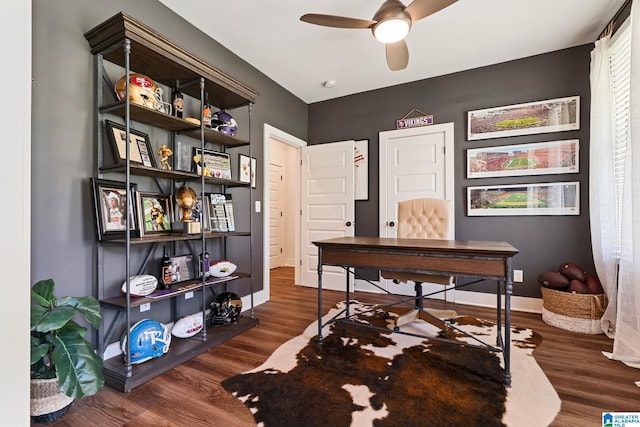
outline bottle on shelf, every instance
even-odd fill
[[[160,262],[160,268],[161,272],[160,273],[161,279],[160,281],[161,289],[165,290],[170,289],[172,282],[172,269],[171,260],[167,253],[166,244],[163,248],[163,256]]]
[[[205,101],[202,114],[202,121],[205,127],[211,128],[212,120],[212,108],[208,100],[208,96],[205,96]]]
[[[201,253],[199,257],[199,261],[200,277],[204,276],[208,276],[210,265],[210,257],[209,253],[205,250],[204,255]]]
[[[176,89],[173,94],[173,108],[174,116],[178,118],[183,118],[184,102],[183,95],[180,91]]]

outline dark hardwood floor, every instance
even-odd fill
[[[316,317],[317,290],[293,285],[293,268],[279,268],[271,272],[271,301],[255,308],[260,322],[259,326],[135,389],[126,395],[107,386],[96,395],[75,402],[70,411],[63,417],[47,426],[189,426],[255,426],[252,416],[242,404],[221,387],[221,380],[259,366],[280,344],[301,333]],[[605,411],[640,411],[640,389],[633,384],[640,379],[640,370],[630,368],[621,363],[606,359],[600,352],[612,350],[612,342],[603,335],[587,335],[568,332],[545,324],[538,314],[512,312],[512,325],[534,329],[542,335],[543,341],[535,351],[534,356],[556,389],[562,401],[561,411],[551,425],[559,427],[587,426],[601,426],[601,413]],[[430,301],[429,306],[454,309],[461,313],[489,319],[494,317],[494,309],[456,305]],[[342,292],[323,291],[324,312],[343,299]],[[367,294],[361,299],[371,302],[385,302],[387,296]]]

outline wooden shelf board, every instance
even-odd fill
[[[202,289],[202,283],[198,280],[192,280],[179,284],[175,284],[176,288],[185,287],[189,287],[189,285],[197,285],[195,286],[169,294],[157,297],[130,297],[130,308],[138,307],[144,304],[152,303],[181,296],[190,291],[198,291]],[[246,273],[234,273],[230,276],[225,278],[210,278],[205,284],[205,288],[209,288],[215,286],[222,285],[238,279],[247,278],[251,277],[251,275]],[[103,307],[107,307],[119,310],[124,310],[126,307],[126,296],[121,296],[103,299],[100,302]]]
[[[132,376],[126,377],[125,366],[122,354],[104,361],[103,372],[106,384],[120,391],[127,392],[164,373],[225,342],[253,327],[257,326],[259,322],[258,318],[241,317],[236,324],[221,326],[207,329],[207,340],[203,342],[200,334],[190,338],[182,339],[172,337],[170,348],[168,352],[162,356],[137,365],[132,365]]]

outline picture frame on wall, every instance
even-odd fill
[[[129,228],[129,233],[130,237],[139,237],[140,233],[137,220],[135,205],[133,201],[135,196],[137,187],[135,183],[130,183],[130,189],[127,191],[125,182],[95,178],[91,178],[92,197],[94,205],[94,215],[96,223],[96,227],[97,237],[99,241],[125,238],[127,225]]]
[[[507,216],[538,215],[580,215],[580,183],[576,182],[566,182],[478,186],[467,187],[467,216]]]
[[[137,204],[140,227],[142,235],[169,233],[172,231],[171,223],[173,216],[173,207],[171,194],[151,192],[137,192]]]
[[[143,165],[147,167],[156,168],[156,163],[153,150],[151,144],[148,134],[130,128],[129,151],[130,161],[135,164]],[[116,165],[124,165],[126,162],[126,126],[109,120],[105,120],[105,126],[107,137],[109,140]]]
[[[256,174],[257,162],[255,158],[240,154],[239,157],[239,181],[247,183],[250,183],[252,188],[256,188]]]
[[[579,173],[579,139],[573,139],[523,144],[509,145],[467,149],[467,178],[509,177],[518,176]]]
[[[476,110],[468,112],[467,129],[467,137],[468,141],[505,137],[553,132],[576,130],[580,129],[580,96],[575,96],[566,97]]]
[[[368,147],[369,139],[359,140],[354,142],[354,200],[368,200],[368,174],[369,152]]]
[[[199,147],[192,147],[193,161],[193,171],[199,175],[202,175],[202,164],[208,170],[211,177],[223,179],[231,179],[231,169],[230,156],[229,154],[206,149],[203,150]],[[195,160],[202,158],[201,163]]]

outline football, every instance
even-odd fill
[[[587,294],[591,293],[589,289],[586,284],[581,281],[573,279],[570,283],[568,288],[568,292],[582,294]]]
[[[134,297],[140,297],[148,295],[154,292],[157,286],[158,281],[157,278],[151,275],[136,275],[130,277],[130,295]],[[123,284],[121,289],[123,294],[126,294],[126,280]]]
[[[584,269],[573,263],[563,263],[559,268],[559,272],[570,280],[578,280],[582,282],[586,281],[586,273]]]
[[[557,289],[564,289],[568,287],[570,283],[570,280],[559,272],[548,271],[540,274],[537,279],[540,285],[544,286],[548,288]]]
[[[172,328],[171,334],[178,338],[186,338],[194,336],[202,330],[204,325],[202,312],[198,312],[181,318],[175,322]]]
[[[589,274],[586,278],[585,283],[591,294],[600,294],[604,293],[604,290],[600,281],[597,276]]]
[[[209,273],[212,276],[220,278],[229,276],[236,270],[237,266],[231,262],[224,260],[220,260],[210,265]]]

